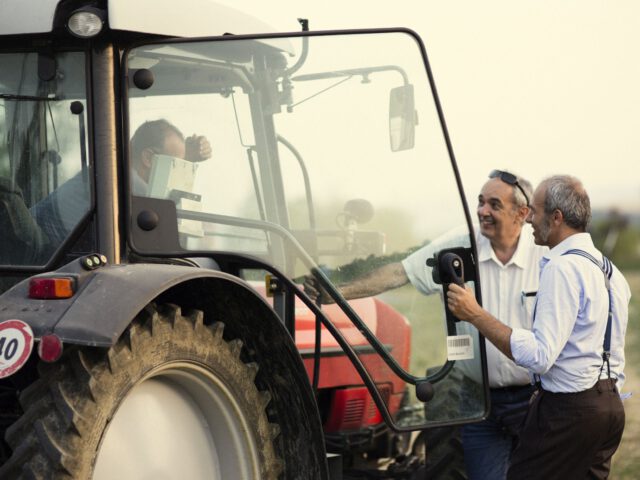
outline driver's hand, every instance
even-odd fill
[[[185,159],[194,162],[199,162],[210,158],[212,154],[212,148],[210,142],[203,135],[197,136],[195,134],[185,139]]]
[[[334,303],[333,299],[329,295],[319,284],[316,278],[310,275],[307,275],[303,283],[303,288],[305,292],[314,302],[318,303],[319,298],[321,304],[327,304]]]

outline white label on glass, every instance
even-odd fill
[[[473,338],[469,335],[459,335],[455,336],[447,336],[447,360],[461,360],[472,359],[474,358],[473,347]]]

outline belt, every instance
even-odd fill
[[[615,387],[616,387],[617,379],[613,378],[599,379],[593,386],[585,390],[572,392],[552,392],[547,390],[541,389],[545,394],[556,395],[574,395],[583,394],[595,391],[599,393],[603,391],[603,389],[610,391],[614,391]]]
[[[534,385],[528,384],[525,385],[519,385],[500,387],[490,388],[491,393],[492,392],[517,393],[525,390],[529,390],[534,391]]]

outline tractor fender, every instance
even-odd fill
[[[67,264],[56,271],[36,276],[19,283],[0,297],[0,321],[8,319],[19,319],[30,325],[36,338],[53,333],[65,343],[91,346],[106,347],[113,345],[132,320],[147,304],[161,297],[163,302],[172,301],[183,307],[182,296],[191,298],[189,307],[221,311],[224,315],[224,307],[216,306],[220,302],[229,302],[233,292],[247,310],[259,311],[261,316],[271,317],[270,324],[277,323],[284,328],[272,309],[261,296],[240,278],[222,272],[208,269],[177,265],[144,263],[103,266],[90,271],[83,270],[80,259]],[[45,277],[71,277],[76,285],[76,293],[69,299],[29,299],[29,285],[31,280]],[[200,292],[198,299],[189,294],[189,289]]]

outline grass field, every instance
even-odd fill
[[[632,295],[625,349],[627,361],[625,372],[628,377],[623,392],[633,392],[633,396],[625,401],[626,423],[623,439],[619,449],[614,458],[610,479],[635,480],[640,479],[640,275],[640,271],[624,272],[631,287]],[[413,334],[412,343],[412,362],[411,369],[413,374],[423,374],[426,366],[442,365],[445,357],[445,335],[441,299],[437,296],[425,297],[417,293],[414,288],[409,285],[382,295],[381,298],[412,319]]]
[[[622,479],[627,480],[635,480],[640,478],[640,351],[640,271],[624,273],[631,287],[632,295],[625,349],[627,363],[625,370],[627,377],[626,383],[623,389],[626,392],[633,392],[633,396],[625,401],[626,424],[622,442],[614,457],[612,470],[610,478],[614,480]]]

